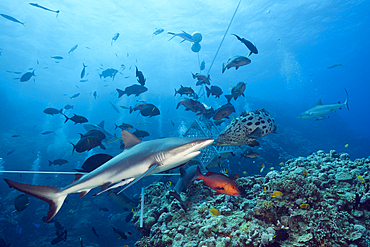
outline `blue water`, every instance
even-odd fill
[[[175,88],[190,86],[198,92],[202,87],[196,87],[190,72],[199,72],[199,61],[205,60],[207,72],[239,1],[114,1],[46,1],[39,4],[53,10],[60,10],[60,15],[31,6],[24,1],[0,2],[0,13],[9,15],[23,22],[25,26],[0,17],[0,120],[1,138],[0,155],[4,160],[4,170],[69,170],[79,167],[85,159],[95,153],[103,152],[115,155],[120,152],[118,143],[108,144],[106,152],[95,147],[91,152],[72,155],[72,144],[77,142],[84,129],[81,124],[65,123],[62,115],[49,116],[42,111],[48,107],[60,109],[67,104],[74,105],[74,109],[64,111],[67,115],[79,114],[96,124],[104,120],[108,131],[119,135],[118,129],[114,131],[114,124],[128,123],[151,134],[143,140],[180,135],[179,130],[182,125],[189,126],[198,116],[191,112],[185,112],[183,107],[175,109],[180,96],[173,97]],[[237,111],[230,116],[236,117],[244,110],[266,109],[274,116],[277,123],[277,133],[261,139],[260,156],[255,163],[234,157],[230,159],[230,168],[237,172],[259,173],[261,163],[275,165],[289,157],[305,156],[319,149],[350,153],[351,159],[369,157],[370,137],[369,94],[370,90],[368,65],[370,28],[368,16],[369,1],[321,1],[289,0],[276,3],[269,1],[252,2],[243,0],[210,71],[211,83],[222,88],[225,94],[240,81],[247,83],[245,96],[232,101]],[[20,192],[8,189],[5,183],[1,182],[1,198],[9,198],[1,206],[3,237],[14,246],[23,246],[32,240],[37,242],[39,235],[27,233],[46,211],[46,204],[33,198],[27,211],[19,213],[16,224],[8,219],[12,201]],[[330,118],[317,121],[313,119],[296,119],[300,113],[314,106],[320,98],[324,104],[342,102],[346,99],[345,88],[349,94],[349,110],[343,109],[327,114]],[[252,41],[260,52],[250,56],[251,64],[221,73],[221,65],[235,55],[248,55],[248,49],[234,37],[233,33]],[[75,230],[66,242],[76,247],[79,236],[95,243],[90,228],[97,219],[86,212],[83,217],[72,214],[71,219],[86,227],[85,231]],[[124,95],[118,100],[116,88],[122,89],[135,83],[135,64],[145,74],[148,91],[137,97]],[[116,113],[108,101],[117,106],[134,106],[139,99],[157,105],[162,114],[151,119],[121,108]],[[0,175],[21,182],[37,182],[48,185],[64,185],[73,180],[69,176],[47,179],[42,175],[37,177],[29,175]],[[203,36],[199,56],[190,50],[191,44],[176,37],[170,41],[167,32],[179,33],[182,29],[190,34],[198,30]],[[217,109],[227,102],[222,94],[220,99],[202,97],[200,101]],[[119,71],[114,80],[99,78],[100,69],[115,68]],[[82,202],[95,203],[99,199],[88,196],[81,199],[74,197],[77,205],[67,204],[68,209],[76,209]],[[64,167],[48,167],[48,161],[60,158],[70,160]],[[26,83],[16,79],[26,72],[35,70],[35,76]],[[50,242],[55,235],[53,227],[41,225],[38,232],[50,234]],[[105,214],[99,213],[101,227],[112,225]],[[109,228],[106,233],[113,245],[121,243]],[[87,64],[85,82],[79,82],[83,63]],[[117,210],[109,213],[123,213],[113,201],[107,205]],[[251,164],[241,169],[232,166],[238,162]],[[16,232],[17,222],[23,229],[20,240]],[[61,219],[67,212],[64,206],[57,216]],[[158,28],[164,28],[164,32],[156,36],[152,34]],[[112,38],[117,32],[121,35],[111,46]],[[133,228],[130,224],[122,223],[118,228]],[[54,130],[56,134],[40,135],[47,130]],[[328,69],[331,65],[341,63],[343,67]],[[63,60],[55,60],[50,56],[63,56]],[[75,93],[80,93],[80,97],[69,99]],[[77,44],[77,49],[69,54],[69,50]],[[128,243],[132,246],[137,234]],[[96,90],[97,98],[92,97]],[[14,138],[15,133],[22,136]]]

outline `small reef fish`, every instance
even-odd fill
[[[321,100],[320,98],[316,105],[316,106],[313,107],[300,114],[297,118],[302,119],[307,119],[317,117],[316,121],[317,120],[320,120],[326,118],[321,115],[331,112],[335,112],[335,110],[339,109],[345,106],[346,106],[349,111],[348,102],[348,93],[346,89],[345,90],[347,96],[346,99],[344,103],[340,103],[328,104],[326,105],[322,104]]]
[[[123,130],[128,130],[133,129],[133,126],[131,124],[123,123],[120,125],[116,125],[115,123],[115,129],[119,128]]]
[[[109,102],[114,110],[115,111],[118,113],[119,113],[119,111],[117,107],[110,101]]]
[[[344,63],[339,63],[341,64],[334,64],[330,66],[326,67],[329,69],[332,69],[338,67],[344,67],[343,64]]]
[[[360,175],[358,176],[357,177],[357,178],[360,183],[364,183],[364,177]]]
[[[102,74],[99,74],[100,78],[102,77],[106,78],[107,77],[111,77],[114,82],[115,75],[117,74],[118,70],[112,68],[108,68],[110,69],[107,69],[103,71],[102,70]]]
[[[185,42],[183,41],[196,42],[191,34],[189,34],[184,31],[181,32],[183,33],[177,33],[177,34],[172,32],[168,32],[168,34],[173,35],[168,41],[172,40],[173,38],[177,36],[183,39],[180,43]]]
[[[190,87],[184,87],[181,85],[180,84],[180,89],[178,90],[175,89],[175,93],[174,97],[175,96],[178,94],[180,94],[181,97],[184,93],[186,95],[190,95],[194,94],[194,90]]]
[[[309,208],[309,204],[305,203],[304,203],[300,205],[300,208],[304,209],[308,209]]]
[[[61,12],[58,10],[52,10],[48,8],[42,6],[36,3],[28,3],[31,5],[35,7],[37,7],[47,11],[53,12],[57,14],[56,16],[58,17],[58,14]]]
[[[12,137],[17,138],[17,137],[21,137],[21,135],[17,134],[13,135],[12,136]]]
[[[222,73],[224,73],[226,69],[230,69],[231,67],[235,67],[236,69],[236,71],[239,67],[250,64],[251,62],[252,61],[248,58],[243,56],[236,56],[229,59],[226,64],[224,63],[223,62],[222,69]]]
[[[141,70],[140,72],[137,67],[138,66],[134,66],[136,67],[136,74],[137,80],[141,86],[145,86],[146,79],[145,79],[143,74]]]
[[[282,230],[284,231],[280,231],[275,235],[273,236],[273,240],[278,242],[280,241],[284,241],[288,239],[289,238],[289,234],[286,231]]]
[[[200,69],[201,71],[205,69],[205,61],[203,60],[200,65]]]
[[[231,95],[225,95],[225,96],[229,104],[231,100],[233,97],[235,101],[239,96],[241,96],[245,97],[244,92],[246,88],[246,84],[243,82],[239,82],[236,86],[231,89]]]
[[[0,14],[0,16],[2,16],[4,18],[16,23],[23,24],[21,25],[25,26],[24,23],[21,22],[15,18],[5,14]]]
[[[279,198],[283,196],[283,193],[279,191],[272,191],[271,196],[275,198]]]
[[[20,80],[21,82],[25,82],[31,79],[32,76],[35,76],[34,71],[36,70],[33,70],[33,72],[27,72],[21,76]]]
[[[198,73],[194,74],[192,72],[193,79],[197,78],[197,80],[198,80],[196,84],[197,86],[200,85],[205,84],[210,85],[210,75],[207,76],[203,74]]]
[[[264,167],[265,169],[263,162],[262,164],[262,168],[261,166],[260,172],[261,174],[264,170]]]
[[[127,238],[126,234],[122,231],[113,227],[112,226],[114,233],[116,233],[120,236],[120,240],[122,238],[123,239],[127,239]]]
[[[58,60],[62,60],[64,58],[61,56],[51,56],[51,58]]]
[[[9,155],[15,152],[15,149],[10,151],[6,154]]]
[[[236,185],[229,177],[225,175],[220,173],[208,172],[207,174],[203,175],[200,170],[199,166],[197,166],[196,174],[192,180],[203,180],[203,185],[207,186],[216,191],[215,195],[224,194],[234,196],[240,196],[240,192]]]
[[[211,86],[209,89],[206,85],[207,98],[208,97],[211,95],[215,96],[215,98],[220,98],[220,95],[224,94],[223,93],[222,89],[220,87],[216,86]]]
[[[53,131],[45,131],[40,134],[45,135],[47,135],[52,133],[56,133]]]
[[[69,55],[72,51],[73,52],[77,49],[78,45],[77,44],[71,48],[68,53]]]
[[[70,118],[63,114],[64,115],[66,119],[64,123],[65,123],[69,120],[73,121],[75,124],[80,123],[80,124],[88,122],[88,121],[85,117],[74,114],[74,116]]]
[[[53,161],[50,161],[49,159],[49,166],[54,165],[58,165],[60,166],[64,164],[68,163],[68,161],[64,159],[57,159]]]
[[[284,165],[284,162],[280,162],[279,165],[282,166]]]
[[[220,215],[222,214],[219,212],[220,211],[214,208],[211,208],[210,210],[210,214],[216,217]]]
[[[259,146],[259,144],[256,140],[261,138],[271,133],[275,133],[277,128],[275,122],[274,118],[264,109],[260,109],[262,110],[251,111],[243,113],[237,118],[228,125],[215,140],[215,146],[235,146],[240,145]],[[241,134],[239,129],[245,129],[245,131]]]
[[[237,35],[235,34],[231,34],[233,35],[241,42],[250,50],[250,52],[247,57],[249,57],[252,53],[257,54],[258,54],[258,51],[255,45],[254,45],[249,41],[243,38],[241,38]]]
[[[95,101],[98,96],[97,95],[97,91],[94,91],[93,94],[94,100],[95,98]]]
[[[46,114],[52,115],[52,116],[56,114],[63,114],[63,108],[59,110],[58,110],[54,108],[46,108],[43,112]]]
[[[96,231],[97,230],[93,227],[92,226],[92,231],[94,235],[98,238],[99,238],[99,236]]]
[[[74,95],[69,98],[71,99],[76,98],[81,94],[79,93],[75,94]]]
[[[118,33],[116,33],[112,38],[111,45],[117,40],[120,34]]]
[[[309,175],[308,174],[308,172],[309,171],[305,170],[301,173],[305,176]]]
[[[15,198],[14,205],[16,210],[13,211],[13,213],[16,212],[20,212],[26,209],[29,204],[29,199],[27,195],[26,194],[22,194],[20,195]]]
[[[126,87],[124,91],[120,89],[116,89],[118,93],[118,98],[122,97],[125,93],[128,97],[129,96],[133,94],[137,97],[138,96],[142,93],[146,92],[149,89],[144,86],[134,84],[128,87]]]
[[[154,37],[155,36],[162,33],[164,30],[163,28],[157,28],[153,33]]]
[[[345,144],[345,148],[348,148],[349,144]]]
[[[85,68],[88,66],[85,66],[84,62],[83,64],[83,68],[81,72],[80,78],[82,79],[85,75]]]
[[[222,120],[220,119],[225,118],[229,119],[229,115],[235,112],[235,108],[232,104],[228,103],[215,110],[213,117],[214,120]]]

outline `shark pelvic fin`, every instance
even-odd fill
[[[134,180],[134,178],[129,178],[110,186],[105,188],[106,189],[102,189],[99,193],[94,194],[93,196],[97,196],[105,192],[114,188],[116,188],[127,184]],[[102,186],[104,186],[103,184]]]
[[[59,192],[61,188],[59,187],[45,186],[35,185],[23,184],[19,183],[6,179],[4,179],[10,188],[14,188],[19,191],[23,192],[27,194],[35,197],[47,202],[49,205],[49,210],[46,217],[45,222],[47,222],[53,218],[57,213],[63,204],[65,199],[68,194],[62,194],[57,192]]]
[[[120,191],[116,194],[118,195],[119,194],[130,187],[137,182],[147,175],[153,170],[159,166],[159,164],[155,164],[153,165],[146,171],[141,175],[134,180],[128,185]]]
[[[134,135],[132,133],[125,130],[122,130],[121,135],[122,135],[122,139],[124,143],[125,147],[125,149],[132,147],[141,142],[141,140]]]

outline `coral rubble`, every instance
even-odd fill
[[[241,177],[235,181],[241,192],[241,197],[234,197],[226,195],[215,196],[213,191],[198,181],[188,188],[187,193],[181,193],[182,200],[188,205],[189,209],[186,213],[180,206],[177,200],[173,200],[163,183],[159,182],[146,187],[145,201],[144,227],[140,228],[139,209],[132,220],[136,229],[144,235],[140,241],[136,242],[135,246],[210,246],[222,247],[227,246],[267,246],[274,242],[273,238],[278,232],[283,230],[289,234],[289,238],[280,242],[282,246],[370,246],[370,235],[368,231],[370,223],[370,194],[368,184],[370,180],[370,158],[351,161],[348,154],[339,154],[333,150],[328,154],[321,150],[308,156],[288,160],[280,171],[271,171],[264,177]],[[282,196],[276,199],[271,196],[272,191],[282,192]],[[215,216],[210,213],[211,208],[217,209],[221,215]]]

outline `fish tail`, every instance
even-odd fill
[[[175,33],[169,32],[168,33],[168,34],[173,35],[168,41],[172,40],[175,36]]]
[[[211,91],[206,85],[205,89],[206,87],[207,97],[208,99],[209,95],[210,97]]]
[[[69,118],[64,114],[62,115],[64,115],[66,119],[64,123],[65,123],[71,118]]]
[[[348,93],[346,89],[345,90],[347,96],[346,99],[344,103],[348,110],[349,110],[348,101]]]
[[[227,100],[229,104],[230,102],[233,97],[232,95],[225,95],[225,96]]]
[[[175,88],[174,91],[175,89],[175,93],[174,98],[177,94],[178,92]]]
[[[61,188],[60,187],[46,186],[35,185],[23,184],[19,183],[6,179],[4,179],[10,188],[14,188],[17,190],[47,202],[49,204],[49,208],[45,222],[47,222],[51,220],[57,213],[63,204],[65,199],[68,194],[59,193]]]
[[[61,114],[63,114],[63,108],[58,112]]]
[[[133,111],[132,105],[131,107],[130,105],[129,113],[131,114]]]
[[[49,165],[50,167],[53,163],[53,162],[49,160]]]
[[[73,149],[72,154],[73,156],[73,154],[76,149],[76,145],[72,143],[69,144],[73,145]]]
[[[222,72],[223,74],[226,69],[226,66],[224,62],[222,65]]]
[[[115,123],[115,131],[118,127]]]

